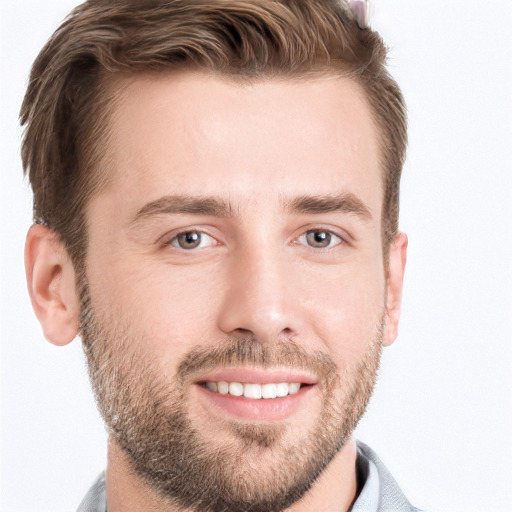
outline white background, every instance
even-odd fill
[[[403,180],[401,228],[411,236],[401,331],[398,341],[385,352],[380,381],[369,411],[357,434],[378,452],[415,506],[447,512],[512,512],[512,35],[512,0],[453,0],[449,2],[420,0],[373,0],[373,26],[380,31],[391,48],[390,69],[403,88],[410,111],[410,149]],[[20,175],[18,114],[30,65],[41,47],[75,2],[71,0],[1,0],[1,110],[0,215],[2,429],[1,434],[1,510],[5,512],[70,512],[76,507],[105,462],[105,434],[90,393],[79,341],[59,349],[45,342],[31,310],[25,286],[22,259],[24,235],[31,222],[31,196]]]

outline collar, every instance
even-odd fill
[[[360,493],[350,512],[419,512],[417,508],[412,507],[395,480],[373,450],[363,443],[357,440],[357,455],[356,468],[359,481],[364,483]]]

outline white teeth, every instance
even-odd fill
[[[300,389],[300,384],[296,383],[290,383],[288,386],[288,392],[289,394],[293,394],[297,393]]]
[[[283,397],[288,395],[289,391],[289,387],[287,383],[278,383],[276,386],[276,396],[279,397]]]
[[[236,382],[232,382],[230,383],[229,384],[229,394],[235,396],[242,396],[244,392],[244,388],[243,384]]]
[[[276,398],[276,384],[266,384],[261,386],[261,393],[263,398],[270,399]]]
[[[229,390],[229,385],[228,383],[224,381],[221,381],[217,383],[218,392],[221,394],[228,394]]]
[[[244,390],[244,397],[249,398],[256,399],[260,399],[262,396],[262,392],[261,385],[257,384],[244,384],[243,388]]]
[[[274,383],[264,384],[232,382],[218,381],[220,382],[206,382],[205,387],[211,391],[221,394],[228,394],[239,397],[241,396],[252,399],[273,399],[277,397],[283,397],[297,393],[301,387],[301,383]]]

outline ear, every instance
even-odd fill
[[[398,233],[392,243],[389,251],[388,266],[386,305],[386,318],[383,342],[383,346],[389,346],[394,342],[398,334],[398,326],[400,317],[402,297],[403,281],[407,255],[408,238],[406,234],[402,233]]]
[[[56,345],[64,345],[72,341],[78,333],[79,319],[79,303],[76,291],[74,269],[66,249],[56,233],[44,225],[33,225],[27,235],[25,247],[25,267],[28,290],[34,311],[41,325],[45,339]]]

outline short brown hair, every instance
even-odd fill
[[[386,48],[380,36],[370,29],[360,29],[343,0],[89,0],[76,8],[53,35],[34,62],[21,112],[21,123],[26,126],[22,148],[22,160],[34,193],[34,222],[46,224],[60,235],[75,265],[84,261],[87,245],[87,232],[85,228],[85,205],[104,180],[97,169],[108,135],[108,114],[117,95],[106,86],[108,78],[120,73],[158,72],[193,68],[240,78],[256,79],[260,77],[302,77],[319,73],[349,76],[363,87],[375,121],[381,132],[381,154],[384,180],[383,237],[385,252],[398,229],[399,185],[406,147],[406,117],[404,101],[400,89],[385,68]]]

